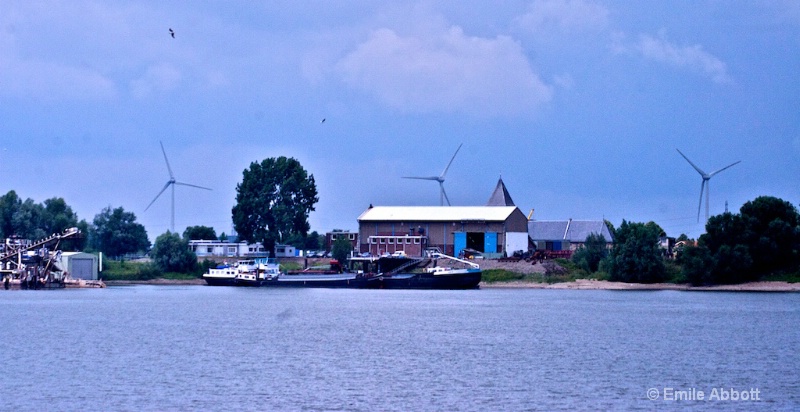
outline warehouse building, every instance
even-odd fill
[[[61,252],[57,262],[57,266],[70,275],[72,279],[94,280],[98,280],[98,256],[92,254],[80,252]]]
[[[477,252],[487,258],[494,258],[512,254],[517,250],[528,250],[528,233],[527,218],[513,203],[501,179],[486,206],[371,206],[358,217],[359,227],[358,239],[360,252],[367,252],[373,255],[390,254],[401,251],[410,256],[422,256],[426,250],[438,250],[446,254],[456,256],[464,251]]]
[[[609,248],[613,245],[613,236],[603,220],[585,220],[587,221],[569,219],[562,221],[544,221],[532,220],[528,222],[528,231],[535,250],[559,252],[557,251],[571,252],[576,250],[584,244],[587,237],[591,234],[599,234],[604,237]]]

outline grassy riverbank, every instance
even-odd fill
[[[99,276],[105,281],[148,281],[156,279],[179,280],[191,280],[196,279],[201,280],[202,273],[187,273],[163,272],[150,262],[114,261],[104,261],[104,269]]]

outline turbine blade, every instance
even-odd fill
[[[702,200],[703,194],[705,187],[706,181],[704,178],[701,184],[700,198],[698,207],[698,211],[697,220],[699,224],[699,222],[700,215],[702,204]]]
[[[172,182],[173,181],[168,181],[162,189],[150,203],[145,209],[146,212],[149,208],[160,196],[170,185]]]
[[[439,181],[439,177],[437,176],[433,176],[431,177],[403,177],[401,178],[408,179],[426,180],[430,180]]]
[[[440,176],[440,179],[443,181],[449,168],[453,162],[456,156],[460,149],[463,145],[463,143],[459,145],[459,146],[452,157],[450,161]]]
[[[737,161],[723,168],[713,172],[709,174],[709,177],[711,177],[741,162],[742,161]]]
[[[203,189],[211,191],[213,189],[209,188],[200,186],[176,181],[175,184],[192,187]]]
[[[160,140],[159,144],[160,143],[163,155],[168,169],[169,173],[171,179],[174,179],[174,176],[167,158],[163,145],[163,144]]]
[[[687,162],[699,173],[704,177],[706,177],[706,174],[697,166],[690,160],[678,149],[676,149]]]
[[[443,182],[440,182],[440,186],[441,194],[447,202],[447,206],[451,206],[449,199],[444,188]]]

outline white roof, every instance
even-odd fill
[[[505,221],[517,208],[513,206],[376,206],[368,209],[359,216],[358,221],[455,221]]]

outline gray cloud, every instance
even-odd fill
[[[561,33],[590,32],[604,30],[608,24],[609,11],[603,6],[595,2],[582,0],[538,0],[531,3],[527,12],[515,20],[515,24],[525,30],[537,33],[543,32],[550,33],[557,31]]]
[[[657,38],[647,35],[641,35],[635,49],[639,52],[646,58],[656,61],[666,63],[673,66],[698,71],[711,78],[714,82],[721,83],[726,83],[732,81],[727,72],[727,66],[723,61],[711,54],[705,51],[701,45],[684,46],[684,47],[675,45],[662,38]]]
[[[514,114],[529,111],[552,98],[552,88],[544,83],[532,69],[520,46],[509,37],[501,36],[492,39],[468,36],[457,26],[432,36],[400,36],[394,31],[386,28],[373,31],[369,38],[336,64],[336,71],[346,83],[366,91],[393,108],[413,112],[462,112],[484,115]]]

